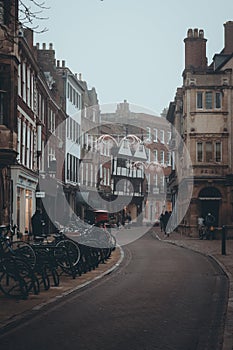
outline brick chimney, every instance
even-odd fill
[[[229,21],[224,24],[225,30],[225,41],[224,54],[232,54],[233,52],[233,21]]]
[[[207,39],[204,38],[204,32],[201,28],[199,31],[196,27],[195,29],[189,29],[187,33],[187,38],[184,39],[185,45],[185,69],[190,69],[205,70],[207,67],[206,49],[206,45]]]

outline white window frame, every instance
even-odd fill
[[[160,152],[160,164],[164,165],[165,163],[165,159],[164,156],[165,158],[164,152],[162,149]]]
[[[164,130],[161,129],[160,132],[160,143],[164,144],[165,143],[164,136]]]
[[[147,133],[147,137],[145,138],[149,141],[151,141],[151,128],[150,127],[146,127]]]

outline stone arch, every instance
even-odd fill
[[[205,187],[200,190],[199,195],[199,199],[204,198],[213,198],[211,199],[215,198],[220,199],[222,198],[222,195],[220,191],[215,187],[211,186],[212,187]]]

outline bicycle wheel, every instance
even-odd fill
[[[26,263],[22,260],[15,258],[6,258],[1,261],[2,265],[1,264],[0,279],[0,289],[6,296],[14,298],[20,298],[27,299],[29,290],[28,285],[28,279],[30,279],[30,283],[32,282],[30,277],[30,269]]]
[[[55,286],[59,286],[60,280],[59,275],[56,269],[52,269],[51,272],[51,273],[53,280],[53,285]]]
[[[70,240],[64,240],[58,241],[55,247],[59,249],[54,249],[54,255],[56,259],[58,264],[61,268],[66,270],[69,269],[75,268],[78,264],[81,255],[79,247],[76,243]]]
[[[14,241],[13,243],[12,241],[10,248],[12,249],[15,256],[20,258],[24,260],[32,269],[34,269],[36,264],[36,255],[34,250],[31,245],[23,241]]]

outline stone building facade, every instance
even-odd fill
[[[193,235],[197,235],[197,220],[199,216],[205,217],[209,212],[214,215],[216,228],[227,224],[229,233],[233,223],[233,184],[232,180],[233,166],[233,121],[233,77],[232,73],[233,65],[233,21],[224,23],[225,33],[225,45],[221,52],[214,55],[212,63],[208,64],[206,54],[206,44],[207,40],[204,36],[204,30],[189,29],[184,40],[185,46],[185,67],[183,73],[183,84],[177,91],[174,101],[170,103],[167,118],[180,135],[182,141],[189,151],[191,162],[188,166],[193,169],[193,188],[191,188],[191,179],[184,176],[181,181],[189,186],[192,193],[190,205],[183,219],[179,218],[177,222],[180,231],[189,233]],[[175,206],[179,186],[176,167],[169,176],[169,186],[171,191],[174,211],[173,215],[178,217],[178,206]],[[182,148],[174,138],[171,147],[177,159],[182,157]]]

